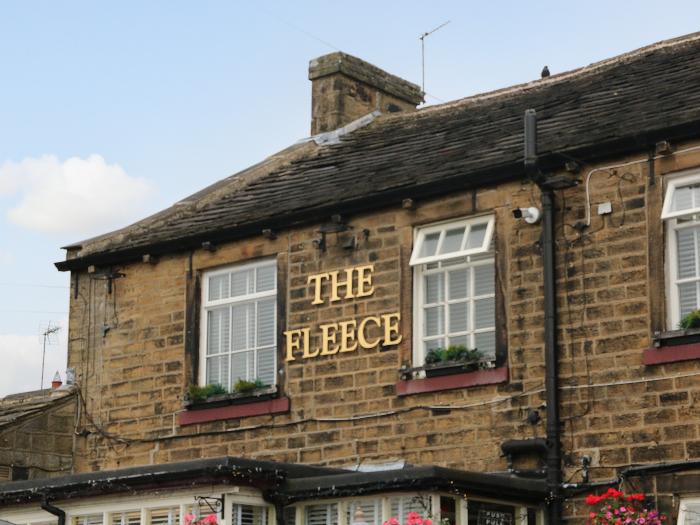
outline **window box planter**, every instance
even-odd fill
[[[437,363],[424,365],[423,369],[425,373],[425,377],[437,377],[475,371],[486,367],[480,362],[471,362],[467,363],[458,361],[445,361]]]
[[[235,405],[252,403],[274,399],[278,397],[279,393],[276,386],[257,389],[250,392],[221,394],[211,396],[204,400],[195,400],[185,399],[184,406],[185,410],[200,410]]]

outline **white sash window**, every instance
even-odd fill
[[[276,381],[277,304],[276,260],[268,260],[260,262],[233,266],[205,273],[203,280],[200,357],[200,385],[218,384],[231,391],[238,380],[254,381],[259,380],[266,385],[274,385]]]

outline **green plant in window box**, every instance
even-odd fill
[[[242,379],[238,379],[234,386],[234,392],[242,394],[247,393],[251,393],[259,389],[267,387],[260,379],[255,379],[255,381],[250,381]]]
[[[463,371],[474,371],[479,369],[483,362],[483,353],[477,349],[470,349],[463,345],[452,345],[446,348],[441,348],[431,349],[426,355],[424,368],[428,377],[438,375]]]
[[[215,395],[227,394],[227,390],[220,384],[209,384],[204,386],[194,385],[195,384],[188,386],[187,395],[188,400],[194,402],[201,402]]]
[[[693,310],[681,319],[679,326],[682,330],[687,330],[700,328],[700,310]]]

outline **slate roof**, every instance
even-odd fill
[[[522,167],[523,145],[522,120],[525,109],[537,109],[541,165],[552,170],[572,157],[587,160],[636,151],[645,151],[657,140],[700,137],[700,32],[683,37],[663,42],[580,69],[524,84],[408,113],[381,116],[368,125],[344,136],[337,144],[300,143],[239,174],[230,177],[149,218],[121,230],[69,247],[69,260],[55,264],[62,270],[134,259],[145,253],[157,254],[195,248],[205,240],[214,242],[259,234],[263,228],[279,229],[298,223],[322,220],[334,213],[347,213],[390,205],[406,197],[417,198],[524,176]]]
[[[57,390],[45,389],[9,395],[0,399],[0,432],[15,423],[39,413],[65,400],[69,396],[74,395],[74,390],[70,389],[63,389]]]

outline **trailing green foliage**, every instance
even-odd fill
[[[210,397],[214,395],[225,394],[227,393],[226,389],[222,386],[218,384],[211,384],[204,386],[194,385],[190,385],[187,392],[188,396],[191,401],[203,401]]]
[[[259,378],[254,381],[250,381],[239,379],[234,386],[234,391],[237,393],[248,393],[260,388],[262,388],[266,386]]]
[[[447,348],[438,348],[430,350],[427,354],[425,360],[426,364],[435,364],[445,362],[463,362],[465,363],[478,361],[483,357],[483,353],[476,349],[470,349],[462,345],[452,345]]]
[[[680,322],[680,328],[685,330],[689,329],[700,328],[700,310],[693,310],[686,315]]]

